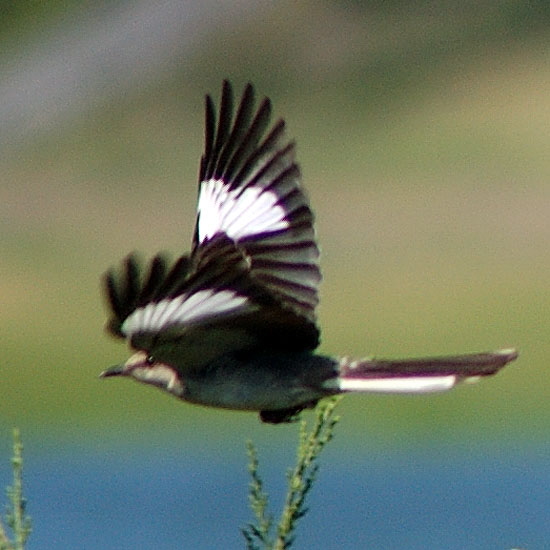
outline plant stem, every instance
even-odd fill
[[[288,488],[283,509],[279,519],[274,541],[271,534],[274,519],[269,512],[269,498],[263,487],[263,482],[258,472],[259,464],[257,452],[251,441],[247,442],[247,452],[249,459],[249,471],[251,478],[249,489],[249,500],[256,522],[248,524],[242,531],[247,543],[247,550],[288,550],[293,544],[298,521],[307,514],[306,499],[314,484],[319,468],[318,459],[324,447],[333,437],[334,428],[339,419],[333,412],[340,398],[336,397],[322,401],[317,407],[315,422],[310,432],[305,420],[300,423],[296,465],[287,472]]]
[[[13,473],[13,484],[7,491],[9,502],[9,506],[7,516],[7,523],[14,535],[14,542],[10,541],[1,522],[0,523],[0,550],[23,550],[27,539],[31,531],[31,524],[29,516],[26,515],[25,508],[26,503],[23,496],[22,483],[22,477],[23,459],[22,455],[23,447],[21,440],[19,428],[13,428],[13,456],[11,460]]]

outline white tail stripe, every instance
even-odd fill
[[[442,376],[395,377],[377,378],[340,378],[338,381],[338,388],[342,391],[352,391],[382,393],[426,393],[450,390],[458,381],[457,375],[444,375]]]

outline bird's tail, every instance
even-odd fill
[[[514,349],[502,349],[492,352],[444,357],[391,360],[369,358],[354,360],[344,357],[339,360],[339,378],[330,380],[340,392],[355,391],[391,393],[423,393],[449,390],[461,381],[473,382],[484,376],[493,375],[510,362],[516,359],[519,353]]]

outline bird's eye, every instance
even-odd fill
[[[148,355],[146,358],[146,364],[149,366],[153,365],[155,361],[153,356],[152,355]]]

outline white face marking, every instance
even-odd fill
[[[125,363],[125,374],[132,377],[138,381],[156,386],[169,392],[179,397],[183,396],[184,387],[175,369],[163,363],[154,362],[151,364],[147,364],[147,353],[140,351],[131,356]]]
[[[438,376],[375,378],[343,378],[338,380],[336,387],[342,391],[358,391],[378,393],[426,393],[450,390],[458,381],[457,375],[443,375]]]
[[[188,325],[212,317],[228,314],[242,309],[251,310],[256,307],[248,301],[247,297],[238,294],[231,290],[225,290],[217,291],[213,289],[205,289],[192,294],[183,294],[171,299],[164,299],[157,303],[151,303],[134,311],[125,321],[120,329],[128,337],[137,332],[155,332],[174,325]]]
[[[148,357],[146,352],[140,351],[135,353],[124,363],[125,369],[129,371],[132,367],[137,366],[146,362]]]
[[[198,203],[198,239],[200,243],[211,238],[218,232],[224,233],[233,240],[238,240],[244,237],[261,233],[278,231],[289,227],[285,209],[278,202],[280,197],[273,191],[253,186],[228,190],[227,184],[220,180],[211,180],[202,183]]]

